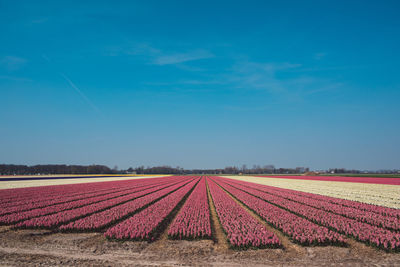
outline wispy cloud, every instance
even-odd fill
[[[152,86],[167,86],[187,90],[200,87],[204,90],[205,86],[209,90],[215,90],[213,85],[221,85],[225,88],[240,90],[254,90],[267,92],[272,96],[284,99],[288,101],[300,101],[315,94],[324,93],[342,88],[344,84],[336,81],[311,75],[302,71],[304,68],[302,64],[287,62],[257,62],[240,59],[229,69],[218,73],[203,73],[196,79],[180,80],[160,82],[155,81],[145,82],[142,84]]]
[[[215,57],[212,53],[204,50],[196,50],[198,51],[193,51],[185,53],[167,54],[160,55],[154,58],[152,62],[153,64],[158,65],[168,65],[181,63],[191,61]]]
[[[314,56],[315,61],[316,60],[320,60],[324,58],[327,54],[323,52],[318,52],[320,53],[315,53]]]
[[[135,44],[116,45],[107,47],[104,52],[106,56],[127,56],[125,55],[134,56],[143,56],[152,57],[161,53],[161,50],[155,48],[149,44],[147,43],[133,43]]]
[[[160,86],[179,85],[210,85],[225,84],[225,82],[218,80],[177,80],[179,81],[163,82],[146,82],[142,83],[145,85],[156,86]]]
[[[49,56],[48,58],[46,54],[42,54],[42,58],[48,62],[51,63],[51,60],[49,58]]]
[[[148,64],[163,66],[166,65],[174,65],[187,62],[210,58],[214,57],[214,54],[209,51],[202,49],[187,50],[183,52],[181,51],[166,51],[155,47],[149,44],[145,43],[135,44],[128,46],[114,46],[107,49],[106,55],[111,56],[129,55],[130,56],[140,56],[145,58]]]
[[[273,95],[283,98],[290,101],[300,101],[309,96],[315,94],[338,90],[344,86],[344,84],[331,79],[323,78],[306,74],[300,71],[303,67],[302,64],[290,63],[286,62],[282,63],[263,63],[247,61],[238,61],[233,67],[231,73],[224,77],[225,80],[232,84],[232,87],[241,89],[266,91]]]
[[[0,59],[0,65],[1,65],[6,69],[10,71],[14,71],[19,69],[25,65],[27,61],[25,58],[14,56],[4,56],[4,57]]]
[[[22,77],[13,76],[5,75],[0,75],[0,80],[8,80],[18,82],[31,82],[32,80],[28,78]]]
[[[301,64],[287,63],[263,63],[244,61],[246,62],[239,62],[234,65],[232,69],[232,74],[228,75],[228,80],[236,84],[237,87],[251,89],[266,90],[273,93],[277,93],[282,92],[286,90],[283,81],[277,78],[277,73],[285,71],[290,69],[297,68],[301,67]]]

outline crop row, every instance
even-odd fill
[[[400,185],[400,178],[377,177],[359,177],[329,176],[295,176],[291,175],[287,176],[279,175],[280,176],[275,176],[271,175],[273,176],[259,176],[262,177],[272,177],[282,179],[286,179],[307,180],[324,181],[347,182],[359,183],[376,184]]]
[[[37,197],[47,196],[50,197],[55,197],[63,195],[74,194],[80,193],[84,191],[88,191],[99,189],[106,189],[111,187],[115,185],[123,185],[132,182],[128,180],[124,181],[115,181],[103,182],[93,183],[95,182],[80,184],[54,185],[49,186],[33,187],[0,190],[0,205],[17,203],[18,201],[29,200],[33,200]]]
[[[93,231],[102,229],[116,222],[128,217],[136,212],[141,209],[155,202],[188,183],[188,182],[192,180],[185,180],[172,186],[151,193],[147,195],[122,204],[91,215],[69,223],[60,227],[61,231]]]
[[[51,185],[50,187],[54,190],[49,190],[48,186],[35,188],[35,194],[32,193],[29,197],[19,198],[19,191],[15,189],[13,201],[0,204],[2,211],[7,212],[13,212],[13,209],[19,211],[28,205],[38,207],[42,206],[46,204],[51,205],[52,203],[56,204],[91,196],[93,194],[98,194],[110,192],[114,190],[121,190],[121,189],[156,183],[165,181],[167,179],[141,179],[134,182],[132,180],[128,181],[103,182],[95,183],[88,183],[85,187],[81,184],[73,185],[58,186],[54,189]],[[174,178],[172,177],[168,179]]]
[[[400,218],[400,210],[398,209],[386,207],[355,201],[350,200],[346,199],[338,198],[327,196],[316,194],[302,192],[300,193],[303,193],[308,197],[313,199],[326,201],[335,204],[341,205],[347,207],[354,208],[365,211],[374,213],[385,216],[391,217]],[[300,192],[301,191],[294,191],[296,192]]]
[[[328,181],[321,182],[306,180],[299,180],[274,178],[246,177],[242,176],[239,180],[277,187],[306,192],[318,195],[328,196],[334,198],[344,199],[357,202],[361,202],[367,204],[373,204],[373,207],[382,206],[391,208],[399,214],[400,208],[399,196],[400,194],[400,187],[393,185],[381,185],[361,183],[332,182]],[[371,209],[374,213],[375,208]]]
[[[127,186],[138,183],[147,183],[160,182],[172,178],[179,179],[182,177],[176,176],[170,176],[166,177],[153,178],[149,179],[147,178],[139,179],[131,179],[115,181],[108,181],[92,182],[76,184],[53,185],[47,186],[32,187],[8,189],[0,190],[0,207],[19,204],[19,201],[35,201],[39,197],[57,198],[78,195],[84,193],[105,190]]]
[[[224,189],[260,216],[269,224],[281,231],[295,242],[304,245],[344,245],[346,242],[345,238],[341,235],[326,228],[318,225],[274,205],[268,203],[258,198],[232,186],[223,180],[214,178]]]
[[[328,196],[312,193],[283,188],[273,187],[273,188],[307,197],[318,200],[326,201],[331,203],[362,210],[379,214],[385,216],[395,217],[400,218],[400,209],[391,208],[362,202],[339,198]],[[271,186],[257,184],[260,188],[265,187],[269,188]],[[229,179],[236,182],[239,182],[236,180]]]
[[[268,247],[280,247],[281,244],[277,236],[273,233],[267,230],[264,225],[260,223],[257,219],[252,216],[229,196],[214,182],[210,179],[207,179],[209,188],[219,220],[231,246],[235,248],[246,248],[253,247],[257,248]]]
[[[198,177],[182,187],[154,204],[116,225],[110,228],[105,232],[105,236],[110,239],[121,239],[144,240],[153,241],[160,234],[160,230],[164,227],[170,218],[172,213],[180,204],[195,185],[199,181]]]
[[[191,194],[178,214],[172,223],[169,229],[168,234],[169,237],[175,239],[186,239],[207,238],[211,238],[210,210],[208,201],[206,185],[206,181],[204,176]]]
[[[391,230],[400,230],[400,221],[398,217],[388,216],[364,210],[359,209],[354,207],[345,206],[331,202],[330,199],[326,199],[323,195],[317,198],[312,197],[309,193],[305,193],[291,190],[262,185],[263,186],[248,183],[234,182],[232,179],[231,183],[240,184],[244,186],[278,196],[310,206],[316,208],[320,209],[340,215],[373,225],[385,228]]]
[[[342,205],[348,207],[354,208],[365,211],[374,213],[385,216],[391,217],[400,218],[400,210],[398,209],[380,206],[366,203],[349,200],[345,199],[337,198],[326,196],[315,194],[307,193],[309,197],[318,200],[323,200],[327,201],[331,203]]]
[[[0,216],[3,215],[17,212],[21,215],[28,214],[38,214],[35,216],[38,216],[52,213],[56,211],[60,211],[74,208],[92,203],[111,198],[120,196],[131,193],[136,191],[141,190],[154,186],[164,184],[165,182],[162,183],[152,184],[150,186],[146,183],[148,185],[138,184],[132,184],[130,187],[126,186],[122,188],[106,190],[99,192],[84,194],[80,196],[68,197],[61,199],[52,200],[37,202],[30,204],[23,205],[6,208],[0,211]],[[1,223],[1,216],[0,221]]]
[[[117,205],[119,205],[134,199],[162,189],[166,187],[174,186],[168,183],[167,185],[156,186],[146,190],[142,190],[137,192],[120,197],[102,201],[78,208],[60,212],[49,215],[34,218],[18,223],[15,227],[22,228],[53,228],[57,226],[80,218],[86,216],[90,215],[96,212],[99,212]]]
[[[283,208],[289,211],[316,223],[352,237],[367,244],[381,248],[386,250],[397,251],[400,249],[400,233],[392,231],[375,226],[342,216],[322,210],[318,209],[293,201],[274,195],[254,189],[246,187],[242,185],[235,184],[234,186],[267,202]],[[227,180],[225,180],[225,184],[227,184]]]
[[[78,208],[94,204],[98,202],[106,201],[114,199],[118,200],[122,198],[128,198],[147,189],[151,189],[155,187],[165,185],[163,183],[159,185],[153,185],[145,187],[142,187],[121,192],[111,193],[104,195],[93,197],[86,198],[70,202],[63,203],[36,209],[33,209],[22,212],[13,213],[1,216],[0,217],[0,224],[9,224],[18,222],[24,220],[41,216],[48,215],[55,213]]]

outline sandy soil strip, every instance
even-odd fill
[[[244,176],[220,176],[222,177],[271,186],[311,193],[329,196],[339,198],[362,202],[383,206],[400,209],[400,186],[398,185],[370,184],[362,183],[322,181],[308,180],[300,180],[290,179]]]

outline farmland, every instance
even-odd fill
[[[1,176],[0,181],[0,189],[7,189],[27,187],[48,186],[66,184],[64,185],[72,184],[89,183],[93,182],[112,181],[124,180],[141,179],[145,177],[149,178],[161,176],[159,175],[105,175],[41,175],[39,176]]]
[[[310,265],[328,261],[332,263],[371,263],[392,264],[400,261],[400,186],[396,184],[378,184],[343,181],[324,181],[301,179],[235,176],[164,176],[151,178],[121,179],[109,181],[19,188],[0,190],[0,256],[10,264],[29,258],[30,263],[45,259],[49,265],[89,264],[93,265],[134,264],[145,265],[152,263],[171,265],[191,264],[210,265],[209,258],[213,258],[215,265],[273,264],[277,263],[286,264],[300,263]]]

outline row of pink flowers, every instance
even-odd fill
[[[69,223],[70,221],[78,219],[82,217],[90,215],[94,213],[99,212],[124,203],[148,194],[159,190],[169,185],[160,185],[162,186],[151,187],[151,188],[115,198],[106,200],[88,205],[82,207],[69,210],[63,211],[49,215],[42,216],[23,221],[17,224],[16,227],[25,228],[53,228],[61,224]]]
[[[392,231],[379,227],[365,223],[339,215],[319,209],[314,208],[291,200],[254,189],[241,185],[235,184],[234,186],[243,190],[268,202],[283,208],[316,223],[330,228],[336,231],[353,237],[360,241],[364,242],[370,245],[378,247],[387,250],[396,251],[400,251],[400,233]]]
[[[338,204],[330,202],[329,199],[325,199],[323,196],[316,198],[310,197],[308,193],[303,193],[303,192],[285,189],[269,186],[261,186],[249,183],[239,183],[237,184],[241,184],[250,188],[256,189],[294,201],[316,208],[354,219],[361,222],[365,222],[369,224],[381,227],[391,230],[400,230],[400,218],[391,216],[386,216],[381,214],[370,211],[363,210],[353,207],[345,206]]]
[[[158,201],[152,205],[118,224],[108,229],[105,233],[105,237],[112,239],[121,239],[144,240],[153,241],[160,233],[160,231],[167,222],[170,214],[190,191],[200,179],[196,178],[182,187]]]
[[[2,194],[0,197],[0,206],[1,208],[27,204],[28,203],[35,202],[37,198],[47,198],[51,199],[63,196],[70,196],[78,195],[83,192],[87,190],[92,191],[99,189],[101,190],[102,188],[97,185],[90,184],[86,186],[82,184],[75,184],[73,185],[64,185],[50,186],[30,187],[26,188],[6,189],[8,191],[8,194]],[[106,186],[102,189],[108,188]],[[0,191],[2,193],[3,190]]]
[[[35,214],[41,211],[43,215],[78,207],[92,203],[120,196],[131,193],[136,191],[145,189],[149,187],[149,183],[142,184],[141,182],[137,184],[132,184],[129,186],[126,185],[122,187],[105,190],[97,191],[90,193],[82,193],[82,195],[55,199],[45,200],[45,197],[40,201],[32,203],[5,208],[0,211],[0,216],[2,215],[19,212],[21,214],[28,214],[33,213]],[[154,186],[152,183],[150,186]],[[0,221],[1,223],[1,216]]]
[[[128,180],[120,181],[114,181],[91,183],[78,184],[46,186],[27,188],[23,188],[0,190],[0,193],[4,193],[0,197],[0,208],[2,209],[18,206],[24,206],[28,204],[38,203],[39,204],[45,201],[57,201],[65,202],[64,199],[71,197],[79,197],[98,192],[109,191],[115,189],[127,187],[138,184],[146,184],[156,182],[162,182],[163,178],[154,178],[151,182],[147,179]],[[7,190],[7,194],[2,192]]]
[[[49,186],[33,187],[20,188],[6,189],[0,190],[0,208],[3,204],[10,203],[15,203],[21,200],[27,200],[31,199],[33,200],[37,197],[43,197],[43,195],[51,197],[70,194],[71,195],[77,194],[88,190],[90,191],[100,189],[107,189],[115,185],[131,184],[133,180],[124,180],[122,181],[113,181],[97,182],[93,182],[78,184],[54,185]],[[148,180],[146,179],[137,179],[138,182]]]
[[[318,225],[274,205],[268,203],[229,184],[229,181],[219,178],[214,178],[218,183],[236,198],[264,219],[268,223],[281,231],[286,235],[290,237],[293,241],[302,245],[344,245],[346,241],[345,237],[324,227]]]
[[[184,180],[173,184],[169,184],[169,186],[162,189],[140,197],[133,200],[98,213],[95,213],[89,216],[69,223],[60,227],[61,230],[66,231],[92,231],[102,229],[136,212],[136,211],[174,191],[191,180]],[[161,187],[159,185],[158,189]]]
[[[235,248],[246,248],[253,247],[257,248],[268,247],[281,247],[281,244],[277,236],[273,233],[267,230],[263,224],[253,217],[244,209],[238,204],[213,181],[211,179],[207,179],[209,188],[216,210],[219,220],[231,246]]]
[[[168,234],[170,238],[179,239],[211,238],[210,210],[208,201],[206,185],[206,181],[204,177],[202,177],[199,183],[189,197],[171,225],[169,229]]]
[[[400,209],[390,208],[361,202],[338,198],[310,193],[286,189],[263,185],[257,185],[257,187],[262,188],[274,188],[291,193],[292,194],[296,194],[318,200],[326,201],[331,203],[353,208],[382,215],[384,216],[395,217],[400,219]],[[237,180],[228,179],[236,182]],[[253,183],[248,183],[251,184]]]
[[[41,216],[47,215],[64,211],[74,209],[104,201],[116,199],[117,202],[123,197],[130,199],[134,196],[136,196],[138,191],[140,195],[143,190],[151,189],[158,185],[151,185],[151,186],[136,188],[121,192],[111,193],[104,195],[93,197],[86,198],[74,201],[48,206],[42,208],[32,209],[27,208],[27,211],[13,213],[1,216],[0,217],[0,224],[6,224],[15,223],[24,220]]]

